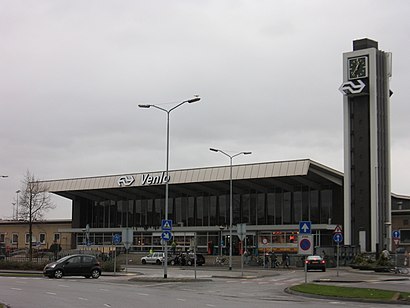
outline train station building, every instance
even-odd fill
[[[131,228],[133,232],[132,250],[143,251],[152,248],[161,250],[161,221],[165,216],[165,185],[168,180],[169,188],[168,217],[173,223],[172,233],[179,249],[189,249],[193,244],[194,236],[199,251],[215,254],[225,250],[232,244],[233,254],[239,254],[240,243],[236,233],[236,224],[246,224],[246,248],[252,251],[264,250],[282,252],[297,253],[299,221],[311,221],[315,246],[332,246],[332,233],[337,225],[342,225],[344,220],[343,201],[343,173],[308,159],[247,164],[232,166],[232,188],[233,238],[230,240],[230,166],[222,166],[190,169],[170,170],[168,179],[163,171],[44,181],[50,192],[72,200],[72,228],[62,232],[71,232],[74,248],[85,244],[85,231],[89,232],[89,245],[96,247],[112,245],[112,236],[125,228]]]

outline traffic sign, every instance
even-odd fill
[[[394,239],[400,239],[400,231],[398,230],[394,230],[392,233],[393,240]]]
[[[133,230],[130,228],[124,228],[122,231],[122,241],[126,249],[129,249],[133,242]]]
[[[300,221],[299,224],[299,233],[302,234],[309,234],[313,233],[311,231],[311,221]]]
[[[334,228],[334,233],[342,233],[342,229],[341,225],[337,225],[335,229]]]
[[[161,225],[162,231],[172,231],[172,220],[167,220],[163,219]]]
[[[305,255],[309,255],[313,254],[313,236],[311,235],[299,235],[298,238],[299,243],[298,244],[298,254]]]
[[[119,234],[114,234],[112,238],[112,240],[113,244],[118,245],[120,242],[121,244],[121,235]]]
[[[162,240],[166,241],[170,241],[172,238],[172,233],[169,231],[163,231],[161,235]]]
[[[246,224],[244,223],[240,224],[237,224],[237,230],[238,236],[241,242],[242,241],[245,239],[246,233]]]
[[[333,240],[337,243],[339,244],[340,243],[343,241],[343,237],[342,233],[335,233],[333,236]]]

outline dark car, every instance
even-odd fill
[[[307,271],[312,270],[322,270],[324,273],[326,270],[326,262],[322,257],[317,255],[312,255],[314,256],[308,256],[305,261]]]
[[[192,253],[182,253],[175,255],[171,255],[168,259],[168,263],[172,265],[180,265],[184,266],[186,265],[191,266],[195,264],[194,254]],[[205,259],[203,255],[201,254],[196,254],[196,264],[198,265],[202,265],[205,263]]]
[[[91,255],[81,254],[74,255],[70,255],[62,258],[54,262],[48,264],[44,267],[43,272],[44,276],[51,278],[56,278],[58,279],[64,276],[83,276],[87,278],[91,277],[95,279],[99,278],[101,274],[101,267],[95,256]]]

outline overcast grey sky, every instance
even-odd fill
[[[202,99],[199,103],[182,106],[171,113],[170,169],[190,168],[229,164],[228,157],[209,151],[209,147],[216,147],[233,154],[240,151],[252,151],[253,155],[236,157],[233,164],[308,158],[343,172],[343,99],[338,89],[342,82],[342,53],[352,50],[352,40],[368,37],[379,42],[379,48],[393,53],[393,64],[391,116],[392,192],[410,195],[408,180],[410,160],[410,55],[410,0],[330,1],[326,0],[306,1],[175,0],[171,1],[41,0],[32,1],[0,0],[0,173],[10,177],[0,179],[0,218],[12,217],[16,193],[27,169],[42,180],[164,170],[165,166],[165,134],[166,114],[156,109],[138,109],[137,104],[162,104],[165,109],[198,93]],[[48,218],[71,218],[71,208],[67,201],[55,197],[57,208],[47,214]]]

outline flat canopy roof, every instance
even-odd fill
[[[288,191],[295,191],[303,184],[319,190],[327,187],[331,184],[343,186],[343,173],[330,168],[308,159],[235,165],[232,168],[233,189],[234,193],[248,192],[250,188],[259,191],[271,191],[272,186],[280,187]],[[48,187],[50,192],[71,199],[80,197],[96,201],[109,200],[123,200],[139,198],[154,198],[163,197],[166,179],[164,171],[132,173],[126,174],[68,179],[41,181]],[[208,192],[212,194],[219,194],[223,191],[229,191],[230,171],[230,166],[221,166],[189,169],[169,170],[169,197],[184,195],[193,196]]]

